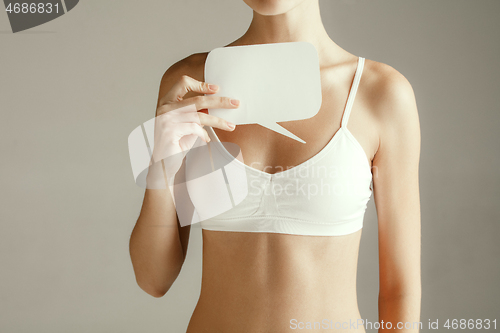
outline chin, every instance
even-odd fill
[[[244,0],[244,2],[256,12],[262,15],[278,15],[283,14],[289,11],[301,3],[309,0]]]

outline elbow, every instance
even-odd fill
[[[163,297],[170,289],[174,283],[178,276],[180,272],[180,267],[176,267],[166,271],[162,271],[161,277],[158,276],[158,272],[154,273],[150,271],[142,270],[135,274],[137,284],[143,291],[152,296],[156,298]]]
[[[161,285],[153,283],[150,282],[152,281],[144,281],[137,279],[136,280],[136,281],[138,285],[143,291],[152,296],[156,298],[160,298],[164,296],[168,291],[172,285],[174,283],[165,283]]]
[[[163,292],[151,293],[153,292],[148,292],[148,294],[156,298],[160,298],[164,296],[166,292],[165,293]]]
[[[145,292],[150,295],[156,298],[160,298],[164,296],[168,290],[169,288],[166,289],[158,288],[157,287],[142,283],[138,283],[139,287]]]
[[[136,251],[131,245],[130,250],[130,254],[133,271],[137,285],[146,293],[156,298],[163,297],[169,290],[180,273],[183,262],[182,258],[175,260],[165,260],[161,258],[153,260],[149,259],[146,254]],[[164,262],[161,264],[158,262]]]
[[[168,292],[180,273],[180,267],[176,267],[171,269],[167,271],[163,271],[162,277],[160,278],[155,274],[148,270],[135,270],[135,275],[136,281],[138,285],[143,291],[152,296],[156,298],[162,297]]]

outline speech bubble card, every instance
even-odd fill
[[[219,85],[219,91],[213,95],[230,97],[240,100],[240,105],[237,111],[228,109],[209,109],[209,113],[238,125],[245,124],[258,124],[283,135],[304,143],[306,142],[281,126],[277,122],[291,121],[305,119],[312,117],[318,113],[322,102],[319,60],[316,48],[309,42],[289,42],[216,48],[209,53],[205,65],[205,82]]]

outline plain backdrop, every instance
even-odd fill
[[[135,127],[154,116],[160,79],[170,65],[192,53],[208,51],[237,39],[249,25],[253,12],[240,0],[191,0],[175,1],[85,0],[63,17],[24,32],[12,34],[5,12],[0,14],[0,147],[1,151],[0,268],[0,332],[149,332],[184,332],[199,295],[201,266],[201,229],[195,225],[192,230],[187,261],[172,289],[163,298],[153,298],[136,285],[128,250],[128,241],[140,209],[144,190],[134,184],[128,153],[127,136]],[[500,0],[321,0],[320,5],[324,24],[331,38],[351,53],[388,64],[402,73],[413,85],[419,110],[422,135],[420,174],[422,218],[422,273],[423,283],[422,322],[451,319],[500,319],[500,268],[499,264],[500,200],[499,164],[500,46]],[[360,252],[358,278],[358,299],[362,318],[377,321],[378,272],[376,211],[372,197],[366,214]]]

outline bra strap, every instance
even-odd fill
[[[358,63],[354,78],[354,80],[350,90],[345,110],[342,118],[341,127],[345,127],[347,125],[351,111],[355,98],[357,91],[361,78],[364,66],[365,58],[361,57],[358,58]]]

